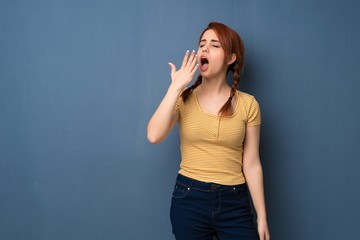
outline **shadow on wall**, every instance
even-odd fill
[[[292,229],[296,229],[295,223],[298,222],[290,212],[280,209],[287,206],[278,206],[279,203],[283,202],[287,197],[283,195],[287,192],[286,188],[290,187],[284,179],[284,174],[273,174],[276,173],[282,173],[286,170],[284,164],[278,161],[284,158],[283,153],[283,146],[281,144],[284,140],[280,133],[284,133],[280,121],[278,121],[278,117],[273,108],[274,103],[267,102],[263,99],[270,99],[273,94],[267,87],[268,86],[267,79],[262,79],[256,74],[259,68],[255,59],[251,59],[251,57],[246,59],[246,67],[240,83],[239,89],[252,95],[257,99],[260,105],[262,118],[260,144],[260,156],[263,169],[264,184],[265,198],[267,211],[268,221],[270,233],[273,236],[283,236],[280,232],[276,233],[272,229],[272,222],[282,222],[286,219],[292,219],[292,221],[286,221],[287,228]],[[254,219],[256,222],[256,212],[252,203],[251,205],[255,217]]]

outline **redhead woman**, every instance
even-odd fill
[[[270,240],[267,221],[264,196],[262,168],[259,155],[259,146],[261,118],[259,105],[254,96],[237,89],[244,64],[244,47],[240,36],[232,29],[221,23],[211,22],[200,36],[198,51],[186,52],[181,66],[178,70],[174,64],[170,63],[172,81],[165,96],[149,122],[147,128],[148,140],[152,143],[160,143],[168,136],[175,124],[179,123],[180,146],[182,158],[172,197],[170,216],[173,232],[177,240],[212,240],[214,236],[219,240],[257,240]],[[250,197],[254,205],[257,217],[256,224],[250,206]],[[230,71],[233,79],[231,87],[225,79]],[[188,87],[198,69],[200,73],[194,84]]]

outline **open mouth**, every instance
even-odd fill
[[[203,57],[201,59],[201,65],[204,65],[209,63],[207,58]]]
[[[200,69],[203,71],[207,69],[208,67],[209,62],[207,58],[206,57],[202,57],[201,60]]]

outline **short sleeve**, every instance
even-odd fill
[[[252,96],[250,102],[250,104],[248,110],[248,117],[247,126],[253,126],[260,125],[261,123],[261,117],[260,108],[259,104],[256,99]]]
[[[181,94],[180,94],[177,100],[175,107],[175,111],[178,112],[178,117],[177,122],[179,122],[181,118],[181,110],[184,104],[183,100],[181,96]]]
[[[184,104],[183,100],[181,96],[181,93],[178,98],[176,103],[175,108],[176,111],[180,111],[180,109],[183,105]]]

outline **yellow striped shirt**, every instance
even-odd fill
[[[210,114],[202,110],[194,91],[191,94],[185,104],[179,96],[176,107],[179,112],[179,117],[178,121],[179,125],[180,145],[181,154],[182,158],[179,173],[185,176],[204,182],[211,182],[226,185],[230,185],[243,184],[245,180],[242,169],[243,145],[246,128],[248,126],[261,125],[261,120],[259,104],[253,96],[244,92],[236,90],[237,102],[233,115],[229,117],[221,117]]]

